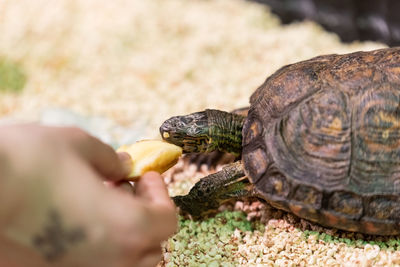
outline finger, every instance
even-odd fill
[[[136,196],[154,204],[173,209],[174,205],[168,194],[167,188],[160,174],[156,172],[147,172],[136,182],[135,187]]]
[[[156,172],[148,172],[141,177],[135,184],[135,190],[137,199],[141,201],[145,207],[147,220],[151,221],[153,226],[149,235],[152,236],[148,239],[154,242],[160,242],[166,239],[176,231],[177,227],[177,216],[175,206],[168,194],[168,192],[161,175]]]
[[[56,191],[56,195],[61,197],[63,210],[67,214],[69,218],[74,218],[74,224],[81,225],[85,228],[94,230],[88,230],[87,236],[91,237],[95,237],[98,241],[100,228],[100,236],[104,236],[109,242],[109,245],[122,252],[127,251],[150,251],[154,248],[160,248],[160,241],[166,239],[172,230],[168,218],[172,212],[166,212],[166,208],[156,210],[146,203],[138,198],[119,190],[110,190],[113,188],[107,188],[100,183],[98,175],[92,168],[90,168],[77,157],[72,157],[64,168],[65,177],[78,178],[76,179],[62,179]],[[106,182],[107,185],[115,188],[115,183]],[[164,218],[168,222],[164,226]],[[76,187],[77,181],[81,185]]]
[[[128,181],[116,182],[105,181],[104,183],[106,186],[107,187],[113,189],[120,190],[121,192],[125,192],[131,195],[134,195],[134,190],[133,185],[129,182]]]
[[[159,247],[161,242],[168,239],[177,230],[177,218],[175,209],[168,209],[150,204],[128,195],[128,194],[119,190],[107,190],[109,193],[103,193],[101,199],[101,206],[106,217],[102,221],[109,221],[112,226],[113,231],[118,230],[116,234],[121,237],[131,240],[128,244],[135,244],[141,248],[154,248],[155,246]]]
[[[129,154],[125,153],[116,153],[112,147],[106,144],[82,130],[78,128],[61,128],[60,130],[63,137],[69,141],[73,149],[81,156],[104,178],[110,180],[117,181],[127,177],[131,170],[131,165],[132,163]]]
[[[124,192],[118,192],[118,190],[109,190],[110,193],[115,193],[111,199],[111,194],[102,197],[105,202],[102,207],[107,209],[109,213],[114,215],[109,216],[113,220],[115,224],[119,224],[118,229],[126,232],[126,236],[136,237],[143,236],[140,240],[141,245],[146,247],[149,246],[159,245],[161,241],[165,240],[176,231],[177,225],[177,219],[175,207],[170,199],[165,185],[160,174],[153,172],[149,172],[144,175],[135,183],[136,191],[135,197],[129,195]]]
[[[158,247],[153,249],[147,252],[143,253],[143,255],[137,264],[137,266],[142,267],[152,267],[157,266],[157,265],[161,260],[162,259],[161,254],[162,253],[161,246]]]
[[[124,182],[120,182],[116,183],[117,188],[123,191],[132,195],[134,194],[134,189],[131,183],[127,181],[122,181]]]

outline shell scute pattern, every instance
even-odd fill
[[[290,183],[282,174],[276,171],[270,170],[274,168],[270,168],[266,175],[266,177],[262,180],[262,185],[266,193],[279,197],[283,199],[287,197],[290,193],[291,191],[291,187],[292,187]]]
[[[268,160],[266,155],[265,150],[259,147],[250,152],[245,155],[246,159],[249,163],[247,167],[248,176],[253,178],[252,179],[253,183],[255,183],[262,178],[262,177],[265,173],[268,167]]]
[[[380,220],[394,220],[399,221],[400,219],[400,213],[399,198],[394,196],[390,197],[380,196],[376,196],[378,197],[374,197],[370,200],[369,205],[366,210],[366,217],[373,218]]]
[[[299,216],[327,226],[373,234],[400,234],[400,208],[400,48],[390,48],[367,52],[360,52],[344,55],[334,55],[322,56],[284,67],[268,78],[262,86],[257,89],[250,99],[252,105],[243,130],[243,159],[246,171],[260,196],[276,207],[291,211]],[[262,167],[252,162],[262,157],[266,162]]]
[[[361,197],[353,193],[347,192],[337,191],[332,194],[328,200],[328,210],[331,210],[337,212],[337,213],[346,214],[353,217],[353,218],[358,219],[362,216],[363,212],[363,201]]]
[[[299,202],[307,206],[312,207],[315,209],[319,209],[321,208],[322,198],[323,195],[321,191],[309,186],[299,185],[296,189],[293,195],[293,201]]]
[[[287,114],[271,125],[277,130],[271,131],[266,135],[265,140],[271,153],[280,169],[289,177],[293,177],[294,179],[310,185],[318,185],[322,188],[342,188],[348,179],[347,175],[350,167],[351,142],[350,138],[351,134],[351,124],[349,110],[345,96],[342,92],[330,91],[326,93],[319,92],[302,104],[294,108]],[[329,177],[323,179],[320,177]]]
[[[354,132],[352,141],[354,147],[351,160],[352,164],[352,168],[349,174],[350,180],[350,187],[359,192],[381,194],[400,194],[400,137],[399,133],[400,127],[400,89],[398,85],[394,84],[381,84],[360,94],[359,103],[355,108]]]

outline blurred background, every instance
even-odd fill
[[[356,40],[369,40],[380,41],[392,46],[398,46],[400,43],[400,18],[398,14],[400,10],[400,2],[396,0],[294,0],[254,0],[257,2],[264,3],[271,7],[272,11],[280,16],[283,23],[291,23],[295,21],[301,21],[305,19],[316,21],[326,29],[337,33],[343,41],[350,42]]]
[[[359,40],[375,40],[395,44],[399,39],[395,27],[389,27],[392,22],[396,25],[398,18],[384,12],[393,1],[380,1],[377,7],[365,11],[364,4],[361,12],[356,6],[367,1],[258,0],[265,4],[243,0],[57,0],[2,0],[0,4],[0,118],[2,123],[13,121],[38,121],[48,124],[72,124],[84,128],[114,146],[144,138],[158,137],[158,128],[162,121],[173,115],[197,111],[208,107],[229,110],[247,105],[249,96],[268,76],[284,65],[326,53],[342,53],[386,47],[383,43]],[[342,31],[341,37],[325,29]]]

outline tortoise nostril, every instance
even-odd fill
[[[170,120],[165,121],[161,126],[160,129],[161,134],[163,132],[168,132],[174,127],[173,123],[172,125]]]
[[[160,133],[163,138],[164,139],[169,138],[170,134],[169,136],[169,130],[168,128],[165,124],[165,123],[161,125],[160,129]]]

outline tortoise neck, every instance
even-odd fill
[[[236,155],[240,155],[242,150],[242,131],[245,118],[244,116],[239,115],[232,113],[216,110],[208,109],[205,111],[208,119],[209,135],[211,138],[209,145],[210,150],[217,150],[231,153]]]

